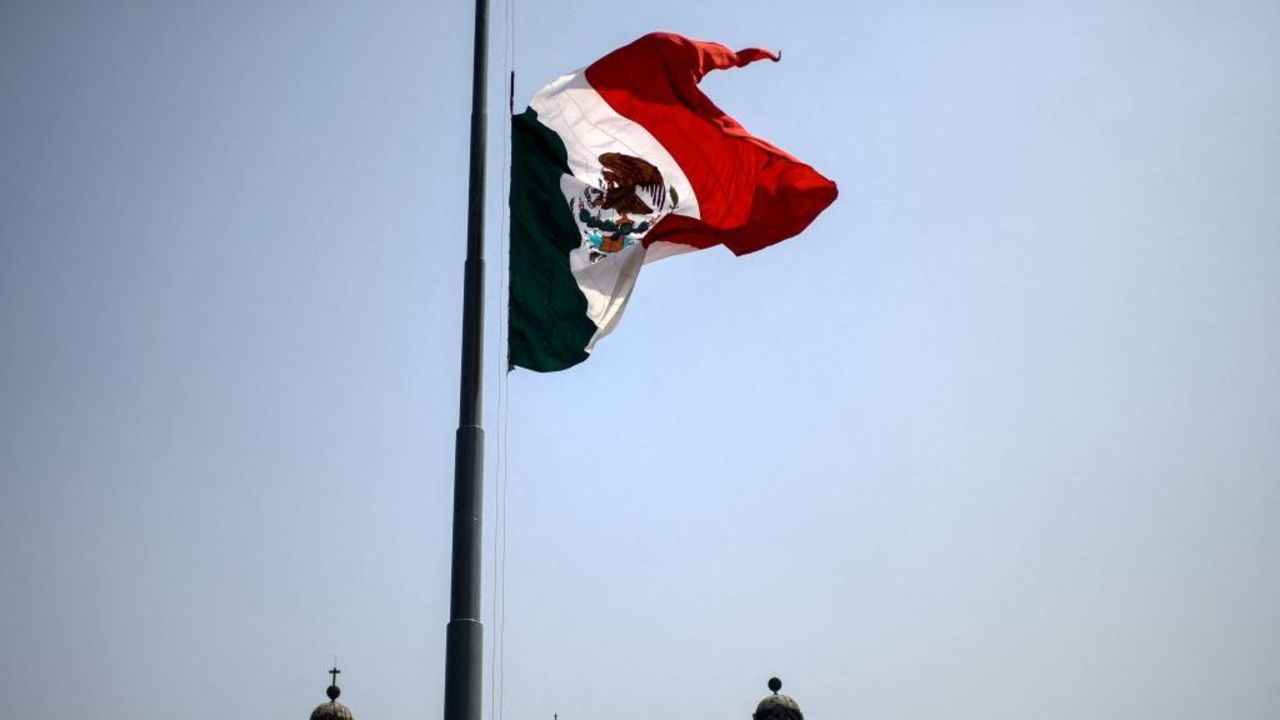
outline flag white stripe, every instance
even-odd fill
[[[572,175],[561,177],[561,189],[567,200],[580,197],[585,187],[598,188],[604,169],[599,157],[607,153],[621,153],[644,159],[657,167],[667,188],[675,191],[678,203],[671,213],[700,219],[697,197],[687,177],[670,153],[642,126],[616,113],[587,81],[582,70],[561,77],[538,92],[528,105],[537,113],[539,122],[558,135],[566,147],[568,165]],[[620,320],[642,265],[646,262],[690,251],[693,247],[660,241],[647,249],[639,242],[592,262],[586,240],[569,255],[570,268],[588,303],[587,315],[598,328],[585,349],[590,352],[598,340],[610,332]]]
[[[620,152],[644,159],[658,168],[668,188],[674,189],[679,197],[679,206],[674,213],[700,219],[697,197],[688,179],[679,165],[666,149],[645,127],[617,114],[587,81],[582,70],[561,77],[538,92],[528,105],[537,112],[540,122],[561,137],[568,152],[568,164],[572,173],[580,180],[594,187],[604,170],[598,158],[608,152]]]

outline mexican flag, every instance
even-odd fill
[[[798,234],[837,198],[837,185],[806,164],[750,133],[718,108],[698,89],[698,82],[711,70],[741,67],[761,59],[779,60],[781,56],[759,48],[738,51],[668,33],[653,33],[612,52],[584,69],[559,78],[536,93],[527,110],[513,118],[512,133],[509,364],[539,371],[562,370],[586,359],[597,341],[616,327],[644,263],[719,244],[739,255],[754,252]]]

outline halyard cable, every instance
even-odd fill
[[[502,476],[501,498],[502,508],[502,532],[500,570],[502,578],[500,589],[501,602],[499,614],[498,702],[497,706],[498,720],[504,717],[506,594],[507,527],[507,491],[509,483],[508,439],[510,398],[508,384],[511,369],[507,349],[509,343],[507,318],[509,297],[500,304],[500,333],[503,351],[500,355],[505,366],[501,375],[502,397],[502,419],[499,436]],[[500,253],[500,292],[509,295],[508,279],[510,215],[507,194],[509,190],[508,182],[511,159],[511,117],[514,113],[515,41],[515,0],[506,0],[508,47],[508,114],[504,120],[503,135],[504,139],[503,194],[503,229],[500,242],[503,249]]]
[[[496,403],[495,479],[497,502],[495,508],[495,530],[493,544],[494,585],[491,604],[491,622],[493,626],[490,667],[490,718],[500,720],[504,715],[505,655],[505,601],[508,463],[507,450],[507,431],[509,416],[508,379],[510,370],[507,351],[507,265],[509,258],[506,240],[509,229],[509,211],[507,206],[508,176],[510,161],[510,115],[513,111],[514,87],[514,0],[506,0],[504,70],[509,83],[507,96],[509,114],[502,132],[501,205],[498,262],[499,266],[498,311],[499,319],[498,336],[500,352],[495,353],[499,375]]]

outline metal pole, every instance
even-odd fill
[[[463,331],[461,360],[459,426],[456,433],[450,617],[447,628],[445,680],[444,720],[481,720],[483,627],[480,618],[481,540],[483,460],[482,391],[484,292],[484,203],[487,115],[486,108],[489,0],[476,0],[470,145],[469,197],[467,223],[467,250],[464,270]]]

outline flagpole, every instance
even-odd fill
[[[486,109],[489,0],[476,0],[470,138],[470,161],[466,259],[464,269],[463,328],[461,359],[459,425],[456,433],[450,613],[446,641],[444,720],[481,720],[483,627],[480,618],[482,492],[484,436],[482,426],[482,396],[484,277],[484,204],[487,114]]]

